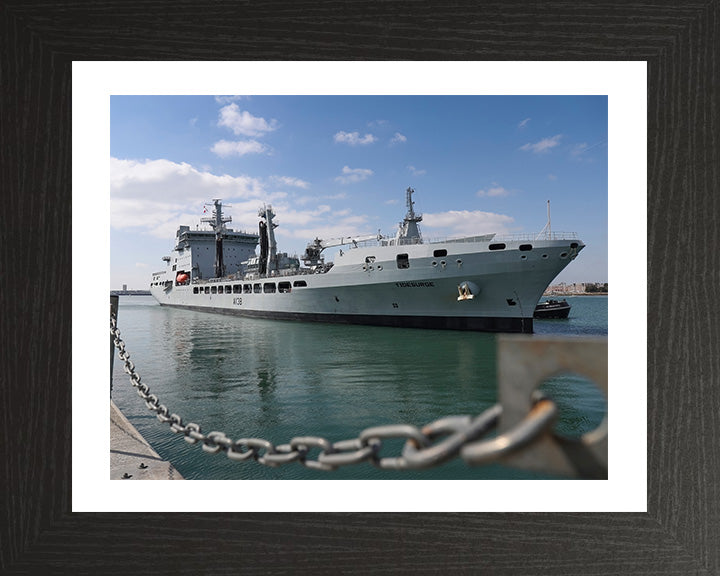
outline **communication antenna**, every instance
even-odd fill
[[[547,221],[545,226],[536,237],[536,240],[541,238],[544,235],[546,239],[551,239],[552,234],[551,231],[551,221],[550,204],[550,200],[547,200]]]

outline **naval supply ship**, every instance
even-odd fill
[[[239,232],[227,227],[232,218],[223,214],[222,200],[213,200],[212,216],[200,219],[212,228],[203,230],[179,226],[172,255],[162,257],[167,269],[152,274],[150,292],[161,305],[258,318],[421,328],[532,333],[534,310],[545,289],[585,246],[575,233],[551,233],[548,207],[548,224],[540,234],[503,236],[488,234],[425,242],[420,231],[421,214],[414,212],[413,188],[406,189],[407,212],[394,236],[370,235],[311,241],[300,258],[278,251],[274,231],[278,224],[271,205],[260,208],[258,233]],[[333,262],[326,262],[323,252],[330,247],[339,248]]]

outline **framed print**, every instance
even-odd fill
[[[441,6],[431,2],[259,3],[115,3],[87,6],[62,1],[43,5],[11,0],[0,7],[0,181],[4,190],[2,332],[0,479],[0,571],[7,574],[46,573],[99,574],[132,573],[391,573],[596,574],[711,574],[720,571],[720,497],[720,454],[712,442],[718,431],[720,397],[715,292],[719,271],[712,249],[718,241],[718,74],[716,59],[720,15],[717,1],[662,5],[655,3],[455,3]],[[317,491],[282,493],[284,482],[264,496],[308,502],[302,511],[222,511],[228,489],[233,499],[258,500],[251,484],[213,482],[199,500],[140,512],[73,511],[81,481],[73,464],[75,458],[99,459],[97,436],[107,432],[75,425],[88,415],[77,413],[73,389],[89,358],[72,346],[78,313],[99,293],[105,301],[107,263],[77,254],[107,240],[85,234],[90,222],[74,219],[73,183],[89,169],[73,151],[74,62],[165,63],[179,71],[190,61],[289,62],[311,61],[484,62],[645,62],[647,78],[647,216],[633,219],[632,205],[626,228],[608,231],[626,260],[646,269],[647,289],[628,296],[646,315],[624,319],[640,332],[646,324],[647,345],[629,349],[647,381],[646,502],[645,511],[571,511],[542,507],[543,490],[518,496],[534,503],[530,511],[478,511],[470,499],[448,511],[426,504],[393,511],[332,511]],[[420,481],[425,502],[444,496],[431,481]],[[620,180],[609,184],[628,196],[638,191]],[[619,403],[635,383],[629,378],[618,386]],[[127,483],[117,482],[118,501],[128,494]],[[92,384],[107,392],[106,372]],[[107,421],[107,404],[92,407]],[[366,498],[352,489],[343,498]],[[494,490],[485,481],[478,490]]]

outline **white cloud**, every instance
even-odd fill
[[[408,165],[408,169],[413,176],[421,176],[426,174],[426,170],[422,169],[418,169],[414,166],[410,165],[409,167]]]
[[[487,190],[483,189],[478,190],[476,194],[479,197],[501,197],[509,195],[511,191],[493,182],[491,186]]]
[[[220,109],[219,115],[218,126],[226,127],[233,131],[236,135],[255,136],[261,136],[268,132],[276,130],[278,126],[277,120],[273,119],[269,122],[263,118],[254,116],[245,110],[241,111],[236,103],[232,103]]]
[[[518,124],[518,128],[523,128],[528,124],[531,119],[532,118],[526,118],[523,120]]]
[[[237,101],[246,99],[249,100],[250,98],[249,96],[233,95],[217,95],[214,100],[219,104],[228,104]]]
[[[232,141],[220,140],[213,145],[211,151],[220,157],[241,156],[248,154],[260,154],[269,152],[270,148],[263,144],[255,140],[241,141]]]
[[[562,135],[556,135],[549,138],[545,138],[535,143],[528,143],[520,147],[520,149],[526,151],[530,151],[534,153],[543,153],[558,145]]]
[[[581,143],[573,146],[571,150],[571,155],[576,156],[578,156],[582,154],[587,150],[588,150],[589,146],[587,143]]]
[[[274,182],[287,180],[288,184],[301,188],[302,180],[290,177],[274,176],[265,181],[247,176],[216,175],[196,168],[186,163],[176,163],[165,159],[136,161],[111,158],[111,225],[113,229],[149,235],[171,243],[179,225],[197,226],[203,216],[203,205],[215,198],[223,198],[225,213],[232,216],[231,229],[257,232],[258,210],[264,204],[273,204],[280,226],[275,233],[286,241],[278,247],[281,251],[302,252],[307,242],[316,237],[330,238],[368,232],[367,219],[365,215],[355,215],[344,205],[336,211],[327,202],[347,197],[344,192],[316,196],[309,201],[293,198],[282,192],[269,192],[268,187]],[[362,179],[372,174],[370,170],[345,168],[343,177]]]
[[[282,230],[280,227],[276,231],[276,235],[283,235],[289,238],[294,238],[306,243],[317,237],[324,239],[338,238],[371,233],[367,219],[365,215],[350,215],[345,211],[336,212],[312,213],[312,217],[308,219],[305,227]]]
[[[338,131],[334,136],[334,141],[338,143],[346,143],[352,146],[359,145],[366,145],[371,144],[376,141],[376,137],[371,134],[366,134],[361,138],[358,132],[352,132],[350,133],[342,131]]]
[[[398,132],[396,132],[390,141],[391,144],[403,143],[407,141],[407,137],[402,134]]]
[[[303,189],[308,189],[310,185],[309,183],[298,178],[283,176],[277,176],[275,175],[270,177],[270,181],[273,183],[288,186],[295,187]]]
[[[300,196],[293,199],[296,205],[304,205],[321,201],[334,200],[339,200],[346,199],[348,195],[344,192],[339,193],[317,196]]]
[[[423,215],[423,223],[425,227],[437,229],[437,234],[452,236],[476,235],[490,233],[505,234],[510,232],[514,219],[509,216],[489,212],[464,210],[462,211],[450,211]]]
[[[166,240],[173,238],[178,225],[197,223],[202,214],[202,204],[214,198],[222,198],[226,203],[234,200],[251,202],[252,210],[257,211],[258,202],[269,201],[283,196],[268,194],[260,180],[246,176],[216,175],[206,171],[201,171],[186,163],[177,163],[164,159],[139,161],[110,158],[111,226],[116,229],[135,229]]]
[[[336,181],[343,184],[354,183],[362,181],[373,175],[373,171],[369,169],[352,169],[345,165],[342,170],[342,175],[335,178]]]

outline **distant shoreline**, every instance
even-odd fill
[[[608,292],[593,292],[563,293],[551,292],[549,293],[544,293],[543,296],[608,296]]]
[[[134,296],[132,295],[141,296],[148,296],[152,293],[148,290],[111,290],[110,293],[112,295]]]

